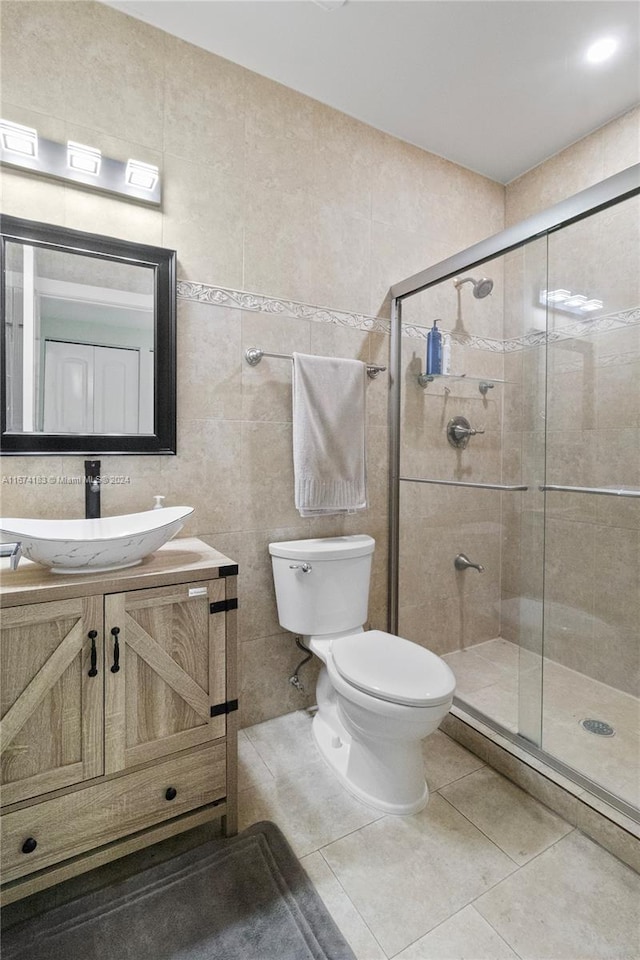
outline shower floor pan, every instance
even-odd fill
[[[640,703],[639,699],[545,658],[541,665],[539,657],[502,638],[495,638],[443,656],[456,675],[458,700],[515,734],[519,732],[519,708],[521,696],[527,696],[528,684],[534,697],[539,687],[541,666],[544,676],[542,712],[542,750],[635,808],[640,807]],[[586,720],[599,721],[615,731],[615,735],[597,736],[582,724]]]

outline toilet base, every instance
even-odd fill
[[[355,744],[340,719],[336,701],[329,703],[322,703],[313,720],[312,728],[315,741],[324,759],[343,785],[354,797],[384,814],[406,816],[418,813],[427,805],[429,795],[426,783],[422,777],[423,791],[411,789],[413,796],[406,802],[393,801],[380,796],[376,796],[359,785],[349,775],[350,769],[357,768],[359,764],[368,763],[361,745]],[[422,770],[422,757],[418,743],[413,763],[418,765]]]

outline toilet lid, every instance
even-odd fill
[[[341,676],[353,686],[380,699],[413,706],[426,706],[444,703],[452,697],[455,689],[455,678],[449,666],[438,656],[415,643],[381,631],[373,630],[337,638],[332,641],[331,651],[336,668]]]

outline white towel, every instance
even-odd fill
[[[366,508],[365,400],[366,396],[366,366],[362,361],[305,355],[293,353],[293,445],[295,488],[295,506],[304,518],[339,513],[352,513]]]

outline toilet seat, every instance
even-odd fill
[[[447,664],[436,655],[415,643],[382,631],[372,630],[335,638],[331,645],[331,655],[337,671],[346,682],[365,693],[379,699],[409,706],[433,706],[445,703],[452,698],[455,687],[455,677]]]

